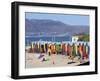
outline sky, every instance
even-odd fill
[[[78,15],[72,14],[55,14],[51,13],[53,14],[49,13],[43,13],[29,12],[25,12],[25,18],[28,19],[48,19],[53,20],[60,21],[66,24],[73,25],[85,25],[89,26],[89,16],[87,15],[80,15],[76,14]]]

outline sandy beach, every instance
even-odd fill
[[[69,57],[64,55],[58,54],[54,56],[53,57],[48,55],[49,54],[41,54],[44,55],[43,57],[39,59],[40,54],[32,53],[26,53],[26,55],[25,60],[26,58],[25,62],[26,60],[25,64],[25,68],[34,68],[47,67],[52,67],[65,66],[76,66],[82,64],[82,62],[81,64],[78,58],[79,57],[75,57],[73,61],[70,59],[69,58]],[[85,60],[84,59],[84,63],[89,62],[89,59]],[[43,58],[45,58],[45,61],[43,61]]]

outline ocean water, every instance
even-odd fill
[[[72,39],[71,37],[35,37],[29,36],[31,37],[25,37],[25,45],[28,46],[26,45],[31,45],[32,42],[39,42],[37,41],[41,42],[41,44],[45,42],[52,42],[61,43],[61,42],[69,44],[68,43],[71,45],[73,44]],[[76,42],[73,43],[76,43],[78,46],[80,42],[82,45],[83,43],[86,44],[86,42],[89,46],[90,45],[89,42],[85,41],[80,41]]]
[[[67,36],[69,37],[34,37],[30,36],[32,37],[25,37],[25,44],[28,45],[32,43],[30,42],[39,41],[50,41],[57,42],[70,41],[72,40],[71,37]]]

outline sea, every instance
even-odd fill
[[[50,41],[57,42],[70,41],[72,40],[72,38],[68,36],[69,37],[38,37],[28,36],[30,37],[26,36],[25,39],[25,44],[28,45],[32,43],[30,42],[39,41]]]
[[[40,37],[30,36],[26,36],[25,39],[25,45],[27,46],[31,45],[32,42],[42,42],[40,43],[49,42],[54,42],[59,43],[63,42],[64,43],[68,43],[73,44],[72,39],[73,38],[69,36],[67,37]],[[90,45],[89,42],[81,41],[79,41],[74,43],[78,44],[81,43],[87,44],[86,43],[89,45]]]

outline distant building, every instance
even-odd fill
[[[79,38],[79,36],[72,36],[72,42],[77,42]]]

